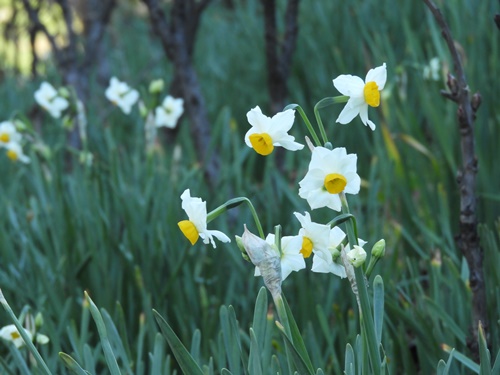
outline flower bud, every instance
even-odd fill
[[[22,121],[18,119],[14,119],[13,122],[16,129],[17,130],[21,132],[27,130],[27,125]]]
[[[44,321],[43,316],[41,312],[38,312],[36,316],[34,321],[36,330],[39,330],[43,325]]]
[[[266,241],[248,231],[245,224],[245,230],[242,237],[242,242],[247,254],[254,265],[258,267],[260,272],[263,277],[266,286],[274,297],[281,294],[281,283],[282,279],[281,274],[281,263],[278,255]]]
[[[164,87],[164,83],[163,79],[158,79],[151,81],[149,87],[149,92],[152,94],[157,94],[161,93],[162,90],[163,92]]]
[[[372,248],[371,252],[372,256],[378,258],[382,258],[385,254],[385,241],[386,240],[382,239],[377,242],[376,242]]]
[[[351,250],[346,254],[347,258],[352,265],[357,268],[358,267],[362,265],[365,261],[367,255],[365,250],[361,247],[357,245],[354,245],[352,250]]]
[[[239,236],[235,236],[236,243],[240,251],[242,256],[245,261],[251,262],[250,258],[247,253],[244,246],[242,238]]]
[[[58,91],[58,94],[62,97],[67,99],[70,98],[70,94],[69,90],[65,87],[60,87]]]
[[[146,118],[148,115],[148,109],[143,101],[142,100],[138,102],[139,112],[141,116],[141,117]]]

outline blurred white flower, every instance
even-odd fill
[[[382,66],[369,70],[364,81],[359,77],[350,75],[341,75],[333,80],[334,87],[342,94],[349,97],[349,99],[336,121],[342,124],[348,124],[359,114],[364,126],[368,125],[373,131],[376,127],[374,123],[368,119],[368,106],[374,107],[378,107],[380,103],[380,91],[384,88],[387,78],[386,64],[384,63]]]
[[[305,263],[304,258],[301,252],[303,237],[299,235],[297,236],[285,236],[281,238],[281,255],[275,244],[275,234],[268,234],[265,240],[280,259],[281,267],[281,280],[284,281],[292,271],[298,271],[305,268]],[[255,276],[262,276],[259,267],[255,267]]]
[[[330,231],[328,250],[330,254],[330,257],[326,259],[324,257],[316,256],[313,259],[312,271],[320,273],[332,273],[342,278],[346,278],[346,274],[345,267],[341,264],[340,255],[340,251],[337,249],[347,235],[338,227],[333,227]]]
[[[157,127],[164,126],[170,128],[175,128],[179,119],[182,115],[184,111],[184,106],[183,108],[184,100],[181,98],[173,98],[172,96],[168,95],[163,101],[161,106],[157,107],[155,111],[155,123]]]
[[[245,136],[245,141],[247,145],[255,150],[258,154],[265,155],[271,154],[275,146],[280,146],[291,151],[300,150],[305,146],[294,141],[296,139],[287,133],[291,128],[293,124],[295,111],[291,109],[278,113],[271,118],[264,115],[258,105],[247,113],[248,122],[253,126],[247,132]]]
[[[14,324],[10,324],[0,329],[0,337],[5,340],[8,341],[12,342],[17,348],[19,348],[25,345],[25,343],[19,332]],[[32,333],[25,329],[25,331],[29,337],[31,340],[32,338]]]
[[[5,147],[8,158],[15,162],[16,161],[20,161],[24,163],[28,163],[30,162],[30,158],[23,153],[22,147],[19,143],[15,142],[11,142],[7,144],[6,143]]]
[[[61,112],[65,110],[69,105],[69,103],[64,97],[60,96],[53,86],[47,82],[43,82],[38,90],[34,93],[34,97],[37,103],[47,111],[49,112],[52,117],[57,118],[61,117]]]
[[[213,238],[213,236],[223,242],[230,242],[229,237],[222,232],[217,230],[207,230],[207,217],[206,202],[202,201],[201,198],[190,196],[190,190],[186,189],[181,195],[182,203],[182,207],[188,216],[189,220],[184,220],[179,222],[178,225],[182,232],[191,243],[193,246],[197,241],[200,236],[205,244],[211,243],[214,248],[217,248]]]
[[[427,80],[430,80],[439,81],[440,77],[439,75],[440,69],[440,62],[438,57],[435,57],[430,60],[429,64],[424,67],[423,72],[423,78]]]
[[[0,146],[4,146],[9,143],[13,142],[16,143],[20,142],[21,138],[21,134],[17,132],[16,126],[10,121],[0,122]]]
[[[308,171],[305,177],[299,183],[299,196],[307,200],[312,209],[323,207],[328,207],[336,211],[341,211],[341,202],[338,194],[342,192],[353,194],[357,194],[360,189],[360,178],[356,172],[356,168],[357,154],[347,154],[346,148],[336,148],[332,150],[322,147],[315,147],[312,152],[312,156]]]
[[[139,98],[139,94],[137,90],[131,88],[124,82],[119,81],[115,76],[110,79],[110,84],[105,93],[106,98],[116,105],[126,114],[130,114],[132,106],[136,103]]]

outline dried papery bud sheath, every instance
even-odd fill
[[[242,236],[242,242],[247,254],[254,265],[258,267],[263,278],[266,286],[271,293],[273,298],[281,294],[281,284],[282,280],[281,273],[281,265],[279,257],[272,249],[266,241],[253,234],[247,229],[245,224],[245,230]]]

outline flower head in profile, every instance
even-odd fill
[[[281,267],[281,280],[284,281],[292,271],[298,271],[305,268],[305,263],[303,255],[301,253],[303,239],[301,235],[295,236],[285,236],[281,238],[281,254],[276,246],[274,234],[268,234],[265,240],[280,259]],[[255,276],[262,276],[259,267],[255,267]]]
[[[299,196],[307,200],[312,209],[323,207],[328,207],[336,211],[341,211],[341,203],[339,193],[343,192],[351,194],[358,194],[360,187],[360,178],[356,171],[357,154],[347,154],[346,148],[336,148],[332,150],[322,147],[315,147],[312,152],[312,156],[306,176],[299,183]]]
[[[302,225],[298,235],[302,237],[302,244],[300,252],[304,258],[309,258],[313,252],[315,257],[318,256],[327,261],[332,258],[328,249],[329,245],[330,231],[330,226],[313,222],[312,221],[309,213],[307,212],[303,215],[297,212],[293,213]]]
[[[295,111],[291,109],[278,113],[271,118],[264,115],[258,105],[247,113],[248,122],[253,126],[247,132],[245,136],[245,141],[247,145],[255,150],[258,154],[266,156],[272,153],[275,146],[280,146],[291,151],[301,150],[305,145],[295,142],[295,138],[287,133],[291,128],[293,124]]]
[[[162,102],[161,106],[157,107],[155,111],[155,123],[157,127],[164,126],[170,128],[175,128],[179,119],[182,115],[184,111],[184,100],[181,98],[173,98],[172,96],[168,95]]]
[[[106,98],[116,105],[126,114],[130,114],[132,106],[136,103],[139,98],[139,94],[137,90],[131,88],[124,82],[119,81],[115,76],[110,79],[110,84],[105,93]]]
[[[22,147],[20,143],[16,142],[11,142],[7,144],[6,143],[5,147],[8,158],[15,162],[19,161],[26,164],[30,162],[30,158],[23,153]]]
[[[367,256],[366,252],[362,247],[358,245],[354,245],[352,250],[346,250],[346,256],[353,266],[357,268],[358,267],[362,265],[365,261]]]
[[[10,324],[0,329],[0,337],[6,341],[10,341],[11,342],[18,348],[19,348],[25,345],[25,343],[19,332],[14,324]],[[31,340],[32,336],[32,333],[25,329],[25,331],[30,338]]]
[[[188,214],[188,220],[179,221],[178,225],[184,235],[191,243],[193,246],[197,241],[200,236],[205,244],[211,243],[215,249],[216,245],[213,236],[223,242],[230,242],[229,237],[220,231],[216,230],[207,230],[207,217],[206,202],[202,201],[201,198],[190,196],[190,190],[186,189],[181,196],[183,210]]]
[[[330,254],[330,257],[320,257],[315,256],[313,259],[312,271],[319,273],[332,273],[342,278],[346,278],[346,273],[345,268],[342,264],[340,257],[340,251],[338,248],[346,236],[346,235],[339,227],[335,227],[330,230],[328,250]]]
[[[59,118],[62,112],[69,106],[69,102],[63,97],[59,95],[59,94],[52,85],[47,82],[43,82],[38,90],[34,94],[35,101],[43,108],[48,111],[51,116],[55,118]]]
[[[16,126],[11,121],[0,122],[0,146],[4,146],[12,142],[16,143],[21,141],[21,134],[17,132]]]
[[[374,123],[368,119],[368,106],[377,107],[380,105],[380,91],[384,88],[387,78],[386,64],[384,63],[382,66],[369,70],[364,81],[360,77],[349,75],[341,75],[334,79],[333,83],[335,87],[341,94],[349,97],[349,99],[336,121],[342,124],[348,124],[359,114],[364,126],[368,125],[373,131],[376,127]]]

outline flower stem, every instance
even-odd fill
[[[379,349],[379,344],[377,341],[373,317],[369,299],[365,276],[363,273],[362,267],[354,267],[355,277],[359,295],[359,304],[360,324],[363,336],[367,339],[362,341],[367,343],[367,351],[371,362],[373,373],[377,375],[381,374],[381,359]],[[347,234],[351,248],[358,244],[354,224],[350,221],[346,221],[346,228]],[[341,201],[343,214],[350,214],[350,212],[345,195],[343,192],[339,194]]]
[[[265,237],[259,218],[255,209],[251,202],[248,198],[244,197],[238,197],[228,200],[227,202],[208,213],[207,218],[207,224],[220,215],[225,212],[232,208],[236,207],[243,203],[247,203],[249,207],[253,217],[259,233],[259,235],[263,240]]]
[[[317,121],[320,132],[321,135],[323,140],[323,144],[325,144],[329,141],[328,140],[326,133],[321,117],[319,113],[319,109],[318,105],[322,102],[318,102],[315,106],[314,108],[314,112],[316,120]]]
[[[284,110],[291,109],[297,109],[297,110],[302,118],[311,136],[317,147],[318,146],[322,146],[322,143],[321,143],[317,134],[312,125],[301,106],[297,104],[290,104],[284,108]]]

